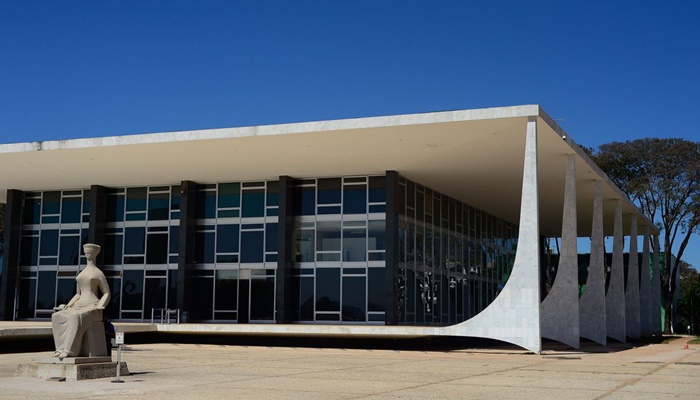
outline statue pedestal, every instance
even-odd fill
[[[116,363],[108,356],[102,357],[68,357],[61,360],[55,357],[44,357],[36,359],[34,364],[21,364],[16,368],[15,376],[43,378],[43,379],[58,378],[66,378],[66,380],[80,380],[112,377],[116,376]],[[121,362],[120,376],[128,376],[129,372],[126,362]]]

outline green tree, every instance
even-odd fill
[[[672,278],[680,268],[681,259],[692,235],[698,231],[700,220],[700,143],[677,138],[645,138],[631,141],[603,144],[591,154],[593,159],[606,173],[642,210],[657,226],[661,231],[663,240],[661,245],[665,254],[660,276],[663,286],[663,303],[666,309],[664,325],[664,332],[670,333],[672,317],[670,312],[673,295],[676,289],[676,282]],[[676,257],[671,257],[673,248],[677,249]]]
[[[700,273],[687,263],[683,261],[680,265],[680,283],[681,287],[680,298],[677,311],[681,319],[683,329],[688,329],[685,327],[691,327],[690,332],[686,333],[698,334],[697,326],[700,324]]]

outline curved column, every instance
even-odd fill
[[[516,255],[511,275],[502,291],[488,307],[471,319],[455,325],[438,329],[440,335],[468,336],[490,338],[512,343],[537,353],[541,353],[540,306],[539,272],[540,268],[539,239],[539,222],[537,164],[537,132],[536,117],[530,117],[527,124],[519,232]]]
[[[580,348],[579,314],[578,281],[577,221],[575,155],[569,155],[566,173],[562,227],[562,247],[556,277],[551,289],[547,296],[542,302],[541,306],[542,330],[542,336],[551,339],[561,342],[575,348]]]
[[[649,226],[645,226],[645,231],[642,244],[642,253],[640,283],[640,327],[642,336],[649,336],[653,333],[652,329],[651,314],[651,285],[650,276],[649,253]]]
[[[661,318],[661,293],[660,270],[660,244],[658,235],[654,235],[654,256],[652,269],[651,290],[651,314],[652,334],[660,334],[663,330]]]
[[[601,180],[595,180],[592,227],[590,261],[585,289],[579,300],[580,316],[580,333],[581,337],[591,340],[602,345],[607,345],[605,301],[604,244],[602,197]]]
[[[626,331],[625,308],[623,244],[622,221],[621,200],[617,198],[615,209],[613,248],[613,255],[608,287],[606,294],[606,332],[608,337],[624,343],[626,340]]]
[[[640,325],[640,307],[639,284],[638,238],[637,216],[633,215],[631,220],[628,271],[628,275],[625,290],[625,294],[626,336],[633,338],[638,338],[641,336]]]

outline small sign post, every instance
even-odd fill
[[[111,381],[113,383],[124,383],[124,381],[120,379],[121,356],[121,350],[124,343],[124,332],[115,332],[115,342],[118,347],[118,354],[116,368],[116,379]]]

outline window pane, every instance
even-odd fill
[[[341,178],[327,178],[325,179],[318,179],[318,204],[341,204]]]
[[[119,318],[120,312],[121,290],[121,278],[114,278],[108,277],[107,282],[111,292],[110,301],[109,305],[106,307],[105,311],[109,319],[115,319]]]
[[[193,293],[197,294],[193,299],[192,320],[210,320],[213,316],[212,310],[213,302],[213,285],[214,279],[211,277],[197,277],[193,279]]]
[[[79,256],[80,238],[77,236],[62,236],[60,239],[59,265],[79,265]]]
[[[177,308],[177,270],[168,270],[168,308],[173,309]]]
[[[145,250],[145,227],[131,227],[125,229],[125,238],[124,255],[143,255]]]
[[[316,271],[316,311],[340,311],[340,268],[318,268]]]
[[[379,176],[375,177],[369,177],[369,202],[375,203],[382,202],[386,202],[385,180],[385,176]]]
[[[124,220],[124,196],[112,194],[107,196],[107,207],[106,216],[107,222],[118,222]]]
[[[37,309],[51,309],[56,306],[55,301],[56,279],[56,271],[39,271],[38,276]]]
[[[214,232],[197,232],[195,235],[195,251],[194,251],[196,263],[214,263]]]
[[[41,242],[40,255],[43,256],[58,256],[58,230],[41,230]]]
[[[81,222],[82,212],[82,205],[80,197],[67,197],[63,198],[63,202],[61,212],[61,223],[77,223]]]
[[[263,217],[265,208],[265,193],[264,189],[256,189],[254,190],[247,190],[243,191],[243,198],[242,217]]]
[[[127,197],[126,202],[126,211],[146,211],[147,192],[147,188],[143,187],[137,188],[128,188],[126,194]]]
[[[309,229],[301,229],[297,228],[294,232],[294,239],[293,244],[295,247],[295,260],[298,262],[313,262],[315,254],[314,231]]]
[[[240,258],[242,263],[257,263],[263,261],[263,255],[264,231],[248,231],[241,233],[241,251]]]
[[[142,310],[143,304],[144,274],[144,270],[125,270],[123,273],[122,300],[122,310]]]
[[[216,252],[219,253],[237,253],[239,250],[239,234],[240,226],[236,224],[231,224],[229,225],[217,225]]]
[[[237,289],[238,281],[238,271],[234,270],[218,270],[216,273],[216,286],[215,309],[218,310],[237,310],[238,288]]]
[[[105,244],[103,252],[103,262],[108,265],[118,265],[122,264],[122,255],[123,235],[105,235]]]
[[[366,246],[366,228],[345,228],[343,231],[343,261],[366,261],[366,255],[367,251]]]
[[[71,278],[63,278],[58,280],[56,300],[56,305],[67,304],[72,298],[76,293],[76,283],[75,279]]]
[[[341,221],[321,221],[317,223],[317,251],[341,251]]]
[[[279,190],[279,181],[267,181],[267,195],[266,206],[278,206]]]
[[[385,268],[368,268],[368,311],[385,311],[384,303],[385,303],[384,291],[385,275]]]
[[[344,321],[366,321],[366,298],[365,277],[343,277],[343,296],[342,319]]]
[[[19,284],[19,295],[17,307],[18,307],[18,318],[34,318],[36,286],[36,279],[20,279]]]
[[[266,223],[265,242],[265,252],[274,252],[278,251],[278,223]]]
[[[170,226],[169,245],[169,253],[172,254],[179,254],[179,226]]]
[[[159,193],[155,194],[149,194],[148,213],[148,220],[168,220],[170,217],[170,197],[168,193]]]
[[[300,286],[299,290],[300,298],[299,297],[300,305],[300,312],[299,321],[313,321],[314,317],[314,277],[301,277],[299,282]]]
[[[216,191],[197,191],[196,214],[196,218],[200,219],[211,218],[215,218],[216,214]]]
[[[21,240],[20,258],[19,263],[22,266],[34,266],[38,264],[39,237],[22,237]]]
[[[41,203],[40,199],[36,198],[26,198],[24,203],[22,220],[22,224],[40,224],[41,207]]]
[[[315,193],[315,187],[299,187],[295,189],[294,201],[295,207],[295,215],[315,215],[316,210]]]
[[[43,195],[42,213],[45,215],[48,214],[60,214],[61,191],[51,191],[49,192],[44,192]]]
[[[148,235],[147,252],[146,254],[147,258],[146,260],[147,264],[166,264],[168,259],[168,237],[167,233],[152,233]]]
[[[240,183],[222,183],[218,185],[218,208],[236,208],[240,207],[241,203],[240,198]]]
[[[153,309],[161,309],[165,308],[166,302],[166,278],[146,278],[145,282],[144,311],[146,316],[150,316]]]
[[[367,194],[366,185],[345,185],[343,193],[343,214],[363,214],[367,212]]]
[[[381,220],[373,220],[368,222],[368,244],[369,250],[386,250],[385,239],[385,221]]]
[[[269,277],[262,279],[251,279],[250,298],[250,320],[274,320],[274,294],[275,290],[274,283],[274,277]]]

